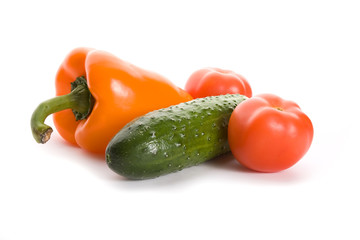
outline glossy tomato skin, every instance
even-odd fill
[[[242,76],[232,71],[218,68],[205,68],[194,72],[189,78],[186,84],[185,89],[193,98],[200,98],[209,96],[213,96],[229,94],[236,94],[236,93],[244,95],[248,97],[252,97],[252,91],[250,85],[246,79]]]
[[[262,94],[249,99],[238,105],[233,112],[230,118],[228,129],[228,137],[230,148],[235,158],[243,165],[250,169],[261,172],[276,172],[284,170],[292,166],[302,158],[308,150],[312,142],[314,132],[312,123],[306,114],[302,112],[299,106],[295,102],[284,100],[277,96],[270,94]]]

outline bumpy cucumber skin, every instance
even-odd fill
[[[229,147],[227,139],[227,129],[230,116],[235,107],[241,102],[247,99],[245,96],[237,94],[228,94],[219,96],[200,98],[187,102],[151,112],[128,123],[110,142],[106,150],[106,161],[108,166],[117,173],[130,179],[146,179],[153,178],[170,173],[178,171],[191,166],[197,165],[229,151]]]

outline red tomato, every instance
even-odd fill
[[[238,93],[250,97],[252,96],[252,91],[250,86],[246,79],[240,75],[232,71],[215,68],[204,68],[206,69],[201,69],[193,73],[189,78],[186,84],[185,89],[193,98],[199,98],[203,97]]]
[[[237,106],[231,115],[228,127],[228,139],[231,151],[236,159],[243,165],[253,170],[261,172],[277,172],[288,168],[292,166],[301,159],[308,150],[312,142],[313,136],[313,126],[311,120],[304,114],[296,103],[284,100],[272,94],[262,94],[246,100]]]

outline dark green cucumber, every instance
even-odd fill
[[[199,164],[229,151],[229,147],[227,139],[227,129],[230,116],[235,107],[241,102],[248,98],[238,94],[229,94],[218,96],[201,98],[162,109],[151,112],[134,120],[128,124],[114,136],[108,145],[106,151],[106,160],[107,164],[112,170],[121,175],[131,179],[144,179],[153,178],[173,172],[181,170],[184,168]]]

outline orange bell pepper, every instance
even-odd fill
[[[31,124],[33,135],[37,142],[44,143],[48,141],[52,132],[52,128],[44,123],[46,117],[53,113],[53,121],[60,135],[67,141],[93,153],[104,153],[108,143],[115,134],[126,124],[135,118],[153,110],[166,107],[193,99],[188,93],[177,87],[165,78],[155,73],[139,68],[116,57],[106,52],[87,48],[77,48],[70,53],[59,68],[56,78],[56,97],[40,104],[32,115]]]

